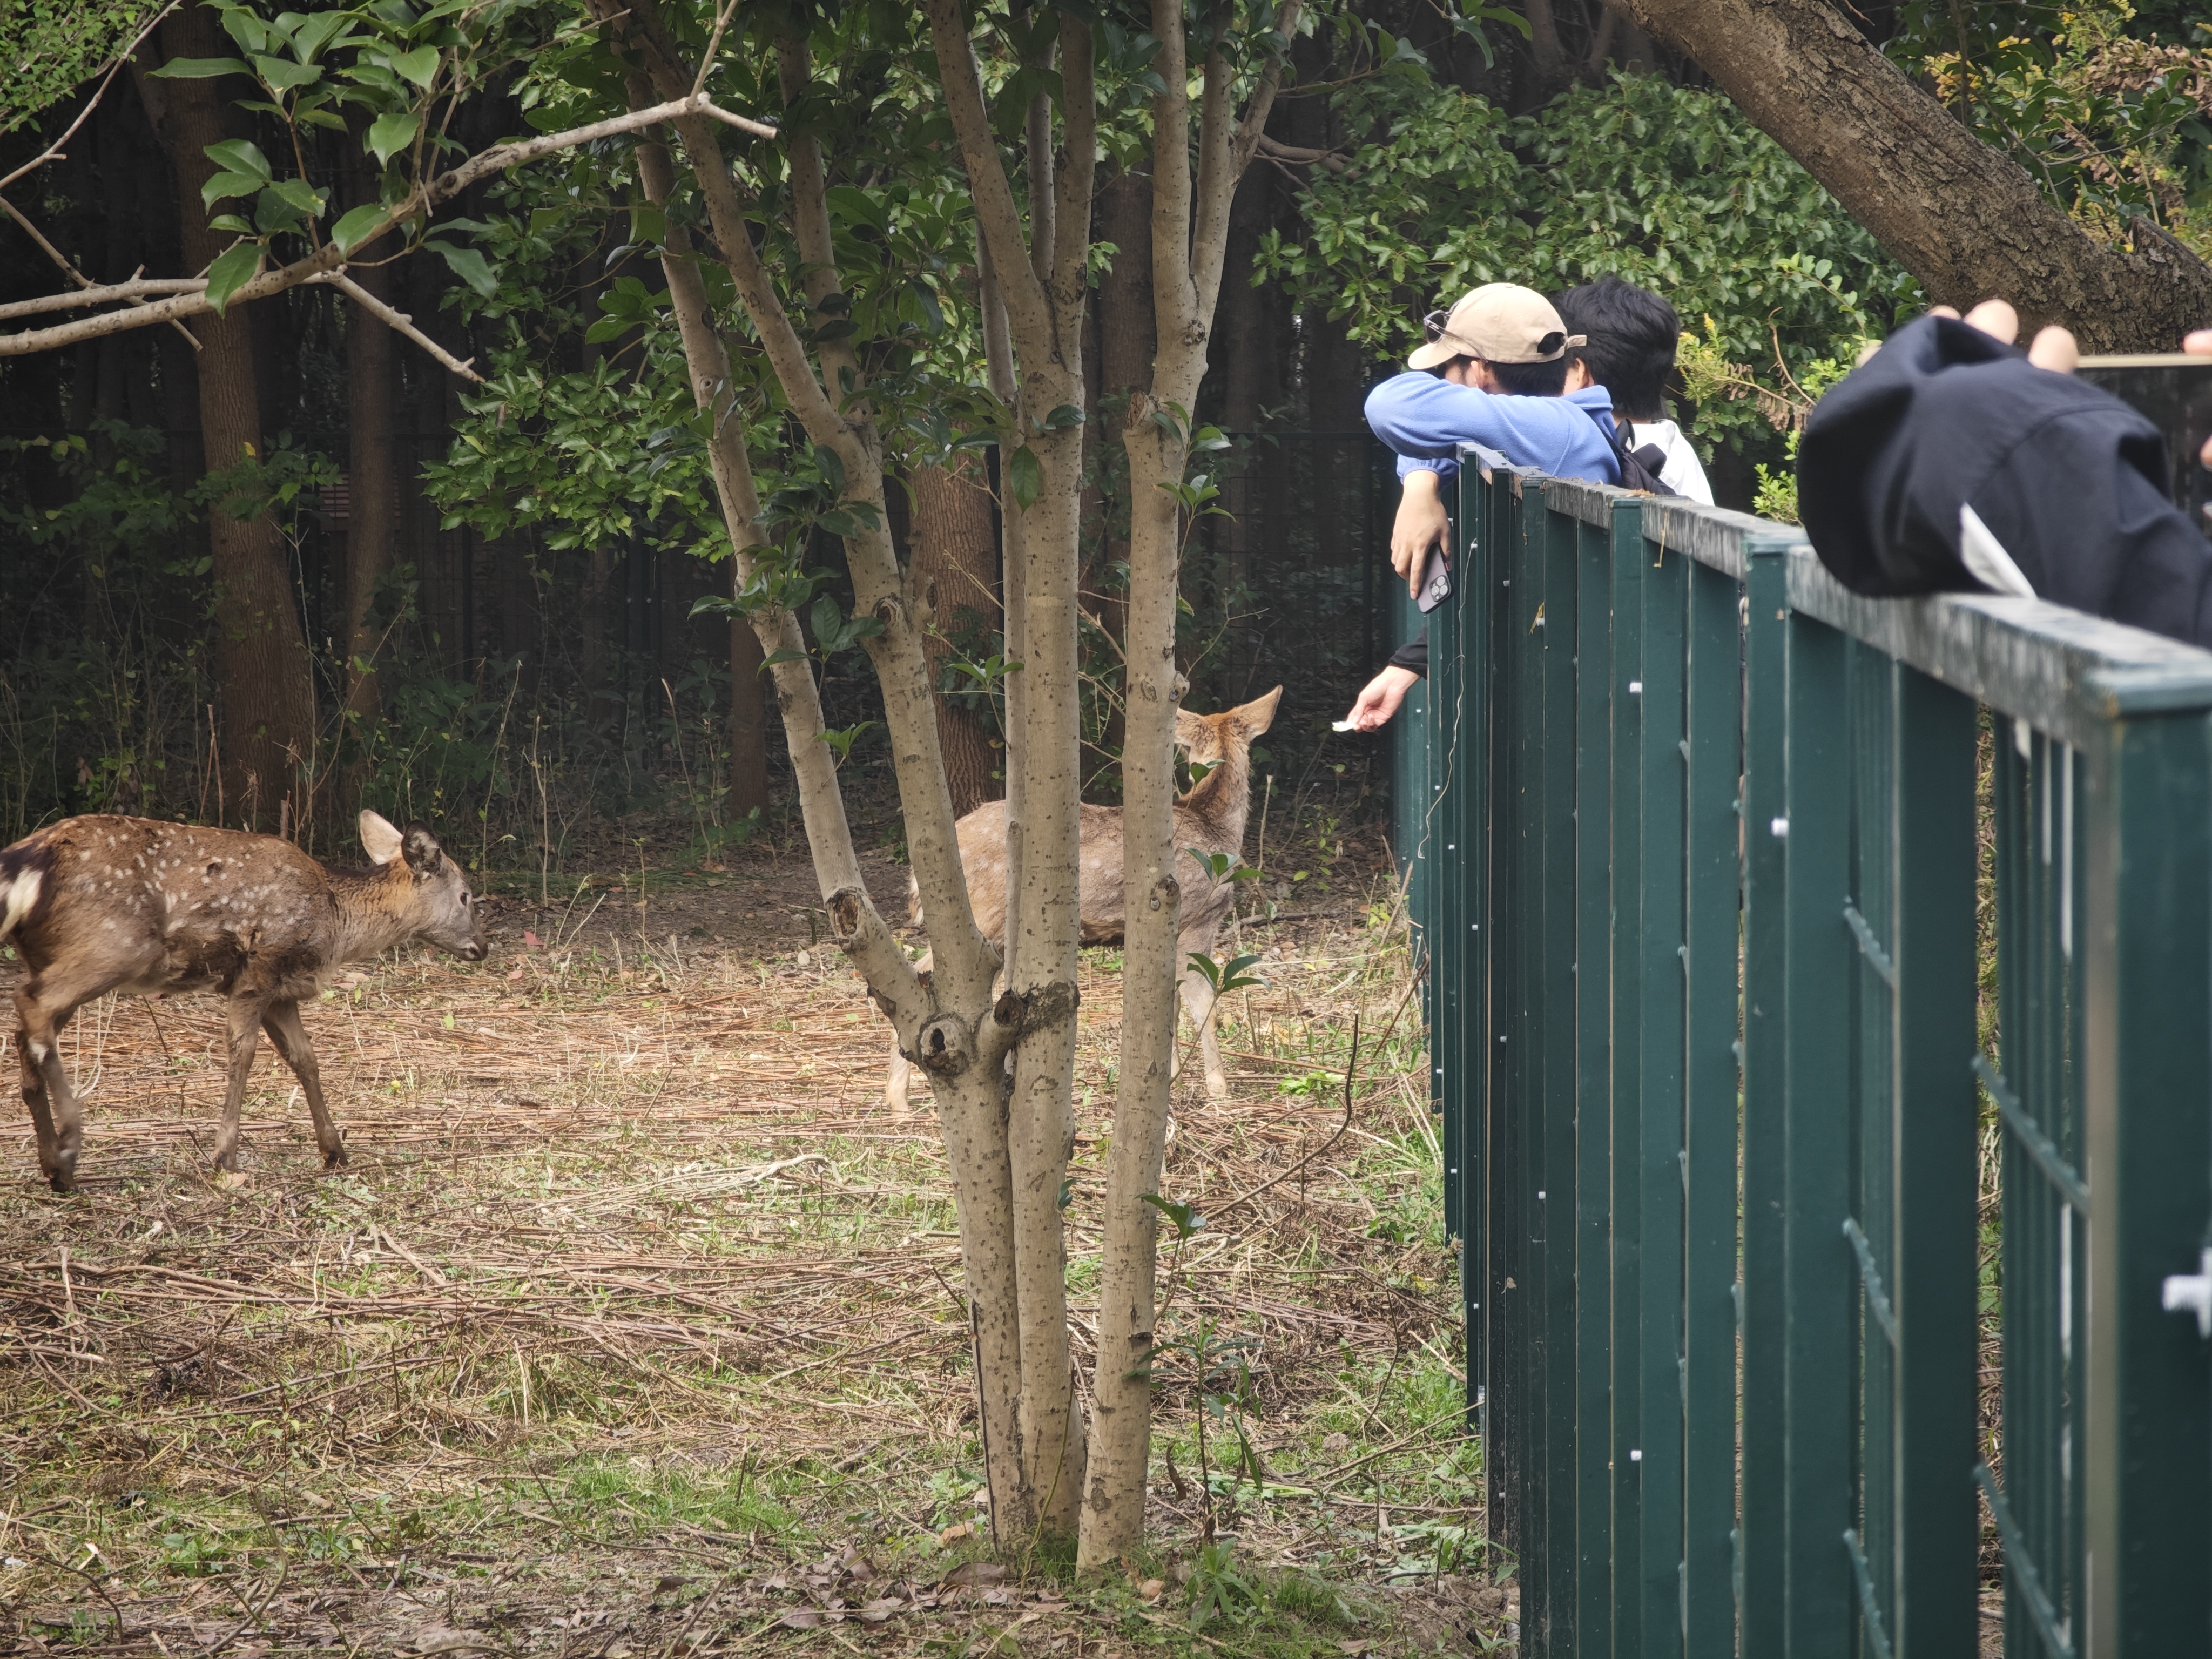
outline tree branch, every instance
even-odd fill
[[[482,178],[569,148],[679,117],[718,120],[757,135],[775,137],[777,129],[719,108],[708,98],[684,96],[654,107],[530,140],[498,145],[423,183],[383,216],[356,246],[367,246],[392,228],[452,199]],[[54,326],[0,336],[0,357],[24,356],[154,324],[213,313],[202,281],[197,290],[177,293],[168,299]],[[329,275],[346,263],[335,244],[326,244],[306,258],[255,276],[228,295],[228,305],[248,303]]]
[[[1088,21],[1070,11],[1063,14],[1060,27],[1063,139],[1054,189],[1056,225],[1075,228],[1055,240],[1050,280],[1053,297],[1062,311],[1061,327],[1079,327],[1087,286],[1089,235],[1096,178],[1097,119],[1093,44]]]
[[[312,281],[337,287],[364,311],[416,344],[452,373],[481,386],[485,379],[472,369],[473,358],[465,361],[457,359],[413,325],[410,318],[367,290],[341,270]]]
[[[826,199],[826,175],[819,141],[810,133],[790,130],[787,136],[793,227],[802,260],[801,285],[819,325],[833,319],[822,310],[824,301],[842,292]],[[811,78],[810,54],[804,37],[784,33],[776,41],[780,88],[787,112],[805,95]],[[841,399],[848,380],[854,390],[860,386],[860,364],[848,337],[817,342],[815,349],[823,384]]]
[[[1047,346],[1054,335],[1048,300],[1030,264],[1029,248],[983,100],[979,70],[967,29],[961,0],[925,0],[948,113],[960,147],[975,208],[1015,341],[1027,351]]]
[[[137,300],[154,295],[164,295],[198,291],[204,288],[205,278],[146,278],[135,276],[122,283],[90,286],[76,291],[42,296],[31,300],[0,304],[0,320],[27,315],[88,307],[107,303]]]

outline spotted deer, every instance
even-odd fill
[[[1210,951],[1233,901],[1233,883],[1215,879],[1193,853],[1241,854],[1250,805],[1250,745],[1270,727],[1283,690],[1280,686],[1249,703],[1210,716],[1178,710],[1176,742],[1194,763],[1212,769],[1174,804],[1176,872],[1181,893],[1177,952],[1186,964],[1193,953]],[[1120,944],[1125,927],[1122,811],[1086,804],[1080,809],[1079,894],[1080,942],[1085,945]],[[1005,945],[1009,872],[1006,803],[986,803],[959,820],[955,828],[976,925],[985,936]],[[1228,1086],[1213,1029],[1215,996],[1203,975],[1187,969],[1181,982],[1182,998],[1198,1030],[1207,1097],[1225,1098]],[[884,1096],[895,1111],[908,1110],[914,1066],[895,1048]],[[909,881],[910,917],[916,927],[922,922],[918,889]]]
[[[216,991],[228,1001],[228,1082],[215,1162],[225,1170],[235,1170],[241,1103],[260,1030],[264,1029],[304,1091],[326,1167],[344,1164],[343,1139],[325,1103],[317,1062],[298,1010],[336,967],[419,939],[475,962],[487,954],[478,910],[462,871],[421,823],[402,831],[372,811],[358,819],[368,870],[329,868],[281,838],[119,816],[85,816],[52,825],[0,852],[0,940],[12,937],[29,972],[15,992],[22,1092],[33,1121],[41,1170],[58,1192],[74,1186],[82,1119],[58,1049],[58,1036],[80,1006],[112,991],[137,996]]]

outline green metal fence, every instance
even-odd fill
[[[1979,1653],[2001,1618],[2004,1653],[2057,1658],[2212,1653],[2212,1359],[2185,1309],[2212,1218],[2212,655],[2039,602],[1978,596],[1872,602],[1840,590],[1790,528],[1679,501],[1469,465],[1458,518],[1460,597],[1431,617],[1431,676],[1398,731],[1398,828],[1422,950],[1449,1224],[1463,1243],[1470,1405],[1485,1444],[1493,1553],[1519,1580],[1522,1651],[1535,1655],[1954,1659]],[[1998,1123],[1999,1212],[1979,1203],[1983,1122]],[[1978,905],[1993,885],[1995,961],[1978,951]],[[1996,1323],[2002,1379],[1980,1334]]]

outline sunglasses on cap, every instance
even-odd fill
[[[1448,327],[1450,314],[1442,309],[1426,314],[1423,320],[1424,339],[1432,343],[1441,337]],[[1568,343],[1568,337],[1563,331],[1554,331],[1546,334],[1538,343],[1537,350],[1542,357],[1548,358],[1559,350]]]

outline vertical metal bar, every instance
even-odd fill
[[[1890,949],[1897,973],[1892,1027],[1895,1070],[1891,1096],[1893,1188],[1891,1297],[1898,1328],[1892,1486],[1894,1491],[1893,1640],[1897,1659],[1939,1659],[1975,1652],[1979,1641],[1976,1577],[1978,1522],[1971,1473],[1977,1455],[1977,1095],[1970,1060],[1975,1042],[1976,942],[1975,708],[1972,701],[1901,665],[1893,669],[1895,696]]]
[[[1516,581],[1525,568],[1514,495],[1503,477],[1484,485],[1489,501],[1484,518],[1492,554],[1487,609],[1492,644],[1494,762],[1490,789],[1496,812],[1492,843],[1500,872],[1486,927],[1491,963],[1490,1111],[1486,1125],[1490,1227],[1483,1284],[1486,1367],[1483,1444],[1487,1536],[1518,1558],[1524,1598],[1528,1597],[1528,1524],[1523,1488],[1528,1437],[1525,1413],[1530,1273],[1529,1137],[1523,1063],[1528,1047],[1524,1018],[1526,979],[1522,947],[1530,884],[1526,866],[1529,825],[1524,785],[1528,711],[1524,680],[1528,620],[1520,608],[1528,584]],[[1524,1622],[1534,1629],[1534,1613],[1524,1609]]]
[[[1573,823],[1573,972],[1574,1158],[1570,1199],[1575,1233],[1574,1451],[1577,1512],[1576,1652],[1606,1653],[1611,1644],[1613,1527],[1611,1387],[1611,1109],[1612,782],[1613,708],[1611,551],[1601,532],[1547,510],[1552,538],[1573,550],[1577,602],[1574,630],[1551,637],[1550,652],[1571,648],[1575,715]]]
[[[2087,754],[2086,910],[2076,947],[2085,953],[2084,1075],[2089,1218],[2085,1446],[2088,1659],[2203,1650],[2211,1615],[2212,1413],[2204,1343],[2191,1320],[2161,1310],[2162,1278],[2196,1271],[2211,1205],[2207,1171],[2212,1169],[2212,1043],[2205,1012],[2212,1005],[2212,805],[2205,718],[2199,714],[2118,719]]]
[[[1543,796],[1541,976],[1536,1001],[1542,1022],[1544,1155],[1538,1201],[1544,1212],[1546,1323],[1545,1417],[1548,1650],[1566,1656],[1588,1638],[1577,1620],[1583,1603],[1577,1583],[1587,1473],[1577,1462],[1578,1274],[1583,1243],[1577,1206],[1577,792],[1580,749],[1574,678],[1578,599],[1576,538],[1571,521],[1555,521],[1537,489],[1523,492],[1523,517],[1544,571],[1543,603],[1536,623],[1541,632],[1545,764]],[[1594,1499],[1602,1516],[1602,1484]],[[1602,589],[1591,602],[1602,607]]]
[[[1738,964],[1740,950],[1744,646],[1741,586],[1720,573],[1686,561],[1688,581],[1685,838],[1684,986],[1685,1212],[1682,1374],[1684,1492],[1681,1582],[1683,1652],[1695,1659],[1724,1659],[1735,1652],[1736,1601],[1732,1578],[1738,1468],[1738,1132],[1741,1084]],[[1749,1454],[1752,1419],[1746,1410],[1746,1494],[1753,1489]]]
[[[1583,656],[1582,683],[1587,692],[1602,689],[1611,713],[1609,945],[1604,983],[1609,1031],[1607,1089],[1610,1096],[1611,1395],[1607,1451],[1611,1476],[1613,1654],[1619,1659],[1635,1659],[1641,1654],[1642,1561],[1642,850],[1640,825],[1643,733],[1642,599],[1644,572],[1639,538],[1640,508],[1619,502],[1611,526],[1583,526],[1586,554],[1595,554],[1609,580],[1611,652],[1595,659]]]
[[[1516,476],[1509,483],[1516,573],[1511,626],[1521,666],[1515,680],[1520,699],[1518,811],[1521,860],[1516,918],[1518,979],[1510,1053],[1518,1054],[1516,1122],[1524,1141],[1518,1196],[1524,1212],[1525,1274],[1513,1295],[1524,1340],[1520,1410],[1522,1614],[1531,1652],[1545,1652],[1553,1641],[1556,1583],[1571,1585],[1572,1491],[1569,1469],[1553,1481],[1553,1369],[1571,1366],[1571,1226],[1562,1225],[1554,1241],[1547,1202],[1553,1132],[1547,1038],[1553,1016],[1546,995],[1554,963],[1545,930],[1560,921],[1548,898],[1552,830],[1551,773],[1571,763],[1570,738],[1547,727],[1545,606],[1548,556],[1540,502]],[[1555,767],[1547,753],[1547,738],[1561,745]],[[1557,1633],[1571,1640],[1571,1625],[1563,1623]]]
[[[1462,467],[1462,504],[1456,527],[1462,700],[1464,709],[1459,768],[1462,807],[1457,836],[1462,850],[1463,907],[1455,931],[1462,966],[1463,1030],[1459,1047],[1462,1109],[1457,1146],[1462,1198],[1462,1281],[1465,1362],[1470,1428],[1479,1432],[1486,1370],[1482,1313],[1491,1233],[1486,1167],[1491,1097],[1489,958],[1490,877],[1495,850],[1490,788],[1493,751],[1498,738],[1491,670],[1489,486],[1476,465]]]
[[[1741,1477],[1735,1563],[1739,1606],[1739,1650],[1749,1659],[1765,1659],[1784,1652],[1784,1321],[1785,1026],[1784,1000],[1784,884],[1787,865],[1786,729],[1787,672],[1787,539],[1747,541],[1744,685],[1743,909],[1741,1336]]]
[[[1439,1114],[1445,1164],[1443,1194],[1447,1235],[1465,1238],[1464,1188],[1460,1179],[1464,1109],[1462,987],[1464,960],[1458,937],[1465,929],[1463,865],[1458,817],[1466,754],[1467,710],[1461,673],[1462,589],[1455,587],[1454,599],[1429,612],[1429,686],[1431,701],[1432,762],[1431,807],[1425,840],[1431,854],[1431,907],[1427,939],[1432,1011],[1429,1030],[1432,1109]]]
[[[1889,947],[1895,868],[1892,816],[1896,792],[1896,665],[1884,653],[1848,640],[1844,647],[1849,685],[1851,812],[1851,930],[1858,943],[1847,1013],[1851,1024],[1849,1144],[1852,1152],[1848,1210],[1858,1231],[1852,1243],[1867,1281],[1856,1288],[1850,1315],[1856,1364],[1852,1480],[1858,1554],[1852,1562],[1866,1626],[1862,1648],[1878,1656],[1890,1638],[1888,1615],[1893,1586],[1891,1549],[1894,1513],[1891,1456],[1894,1425],[1894,1360],[1887,1285],[1893,1278],[1891,1103],[1895,971]]]
[[[1641,507],[1624,502],[1615,509],[1616,558],[1640,572],[1639,710],[1640,959],[1632,969],[1640,986],[1638,1158],[1640,1255],[1638,1425],[1634,1466],[1640,1485],[1639,1570],[1636,1616],[1642,1659],[1678,1659],[1683,1652],[1681,1622],[1683,1377],[1681,1372],[1685,1202],[1684,1127],[1685,935],[1686,664],[1685,613],[1688,560],[1680,553],[1651,555],[1641,533]]]
[[[1788,621],[1785,814],[1767,833],[1790,842],[1784,873],[1785,1164],[1784,1208],[1784,1653],[1788,1659],[1839,1659],[1855,1645],[1856,1591],[1843,1534],[1854,1527],[1851,1397],[1853,1316],[1859,1293],[1859,1273],[1842,1226],[1849,1212],[1850,1030],[1840,1013],[1850,999],[1856,951],[1843,914],[1848,895],[1850,798],[1844,635],[1794,611]]]

